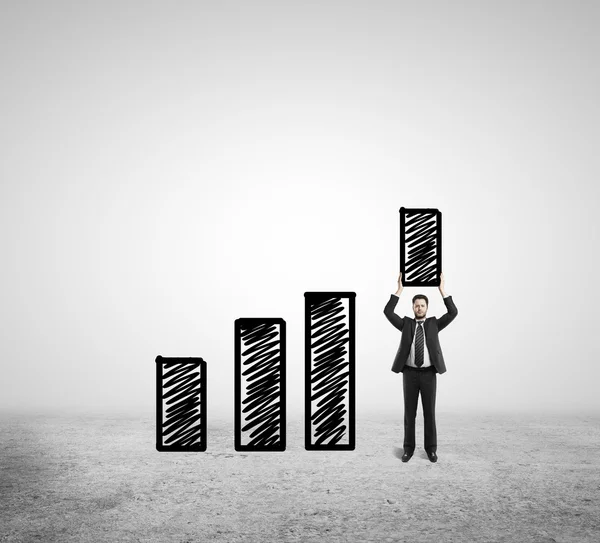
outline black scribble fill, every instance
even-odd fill
[[[156,359],[156,447],[158,451],[206,451],[206,421],[207,389],[206,362],[201,358],[166,358],[159,355]]]
[[[286,325],[284,320],[279,318],[240,318],[235,321],[235,430],[234,443],[236,451],[285,451],[286,443],[286,390],[285,386],[286,368]]]
[[[305,449],[310,450],[355,450],[355,292],[305,292]]]
[[[401,206],[400,211],[400,270],[402,274],[404,286],[416,287],[439,286],[439,279],[442,268],[442,213],[436,209],[407,209]]]

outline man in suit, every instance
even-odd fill
[[[396,373],[403,372],[404,412],[404,436],[402,462],[408,462],[412,456],[415,448],[415,423],[419,393],[421,397],[424,419],[424,447],[431,462],[437,462],[437,438],[435,418],[436,374],[445,372],[446,368],[438,337],[438,333],[457,317],[458,311],[451,297],[446,294],[444,288],[444,277],[441,273],[439,289],[448,312],[440,318],[432,317],[426,318],[428,299],[425,295],[415,295],[412,300],[415,318],[399,317],[394,311],[403,289],[401,273],[398,279],[398,291],[393,294],[384,309],[385,316],[396,328],[402,331],[400,344],[391,370]]]

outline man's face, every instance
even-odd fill
[[[415,315],[415,319],[422,319],[426,317],[427,307],[425,300],[421,299],[416,299],[413,305],[413,310]]]

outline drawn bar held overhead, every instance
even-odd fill
[[[158,451],[206,451],[206,427],[207,383],[206,362],[201,358],[166,358],[159,355],[156,359],[156,447]]]
[[[442,215],[439,210],[426,208],[408,209],[400,207],[400,269],[403,286],[416,287],[439,286],[442,269]]]
[[[355,292],[305,292],[305,449],[310,450],[354,450],[355,446]]]
[[[280,318],[240,318],[235,321],[235,396],[234,417],[235,421],[234,444],[236,451],[284,451],[286,446],[286,322]]]

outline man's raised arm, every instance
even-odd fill
[[[384,314],[391,324],[395,326],[397,329],[402,330],[404,325],[404,318],[400,317],[394,313],[394,309],[398,302],[400,294],[401,294],[403,289],[402,280],[402,273],[400,273],[398,280],[398,288],[395,294],[390,295],[390,299],[386,305],[384,309]]]
[[[437,320],[438,328],[439,332],[454,320],[458,314],[458,311],[453,301],[451,296],[447,295],[445,291],[445,285],[444,276],[442,272],[440,275],[440,283],[439,290],[443,298],[444,304],[446,305],[447,311],[442,317]]]

